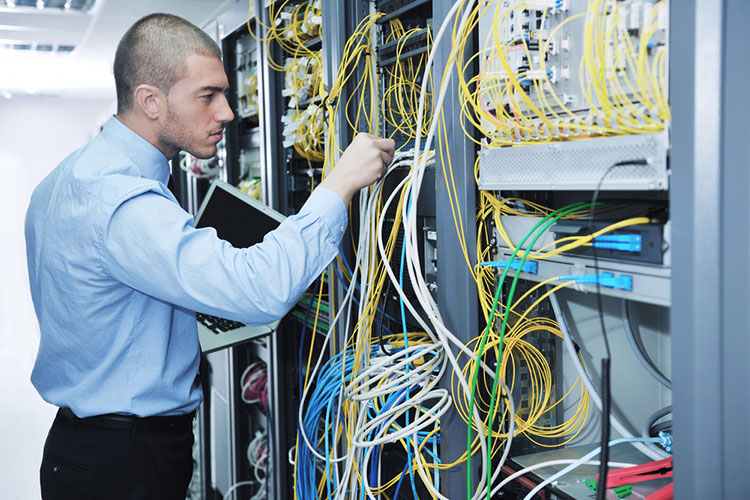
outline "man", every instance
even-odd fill
[[[192,417],[202,398],[197,376],[199,351],[194,311],[199,310],[252,324],[265,324],[284,315],[313,280],[333,259],[346,224],[346,207],[354,193],[381,177],[395,150],[393,141],[360,134],[349,146],[335,168],[313,193],[299,214],[289,218],[260,245],[239,250],[218,239],[213,229],[193,229],[192,217],[181,209],[166,187],[169,171],[167,160],[183,150],[204,159],[214,155],[225,124],[234,118],[225,96],[228,86],[219,48],[203,31],[179,17],[156,13],[133,24],[118,45],[114,67],[118,108],[99,136],[64,160],[35,190],[26,217],[27,255],[32,295],[42,335],[31,381],[45,400],[61,408],[48,435],[40,472],[43,499],[184,499],[192,471]]]

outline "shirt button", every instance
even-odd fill
[[[345,226],[340,226],[340,228],[339,228],[342,233],[345,231]]]

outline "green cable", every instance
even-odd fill
[[[500,339],[498,351],[498,357],[490,402],[489,416],[493,414],[496,400],[497,388],[500,371],[504,334],[507,328],[508,311],[511,305],[517,283],[520,276],[520,271],[528,256],[539,237],[546,232],[549,227],[563,217],[586,206],[591,206],[587,203],[575,204],[562,208],[563,212],[548,221],[539,233],[533,239],[520,261],[518,267],[519,271],[514,276],[509,292],[506,304],[506,311],[504,315],[500,333]],[[488,466],[487,485],[487,500],[490,500],[491,484],[491,459]],[[489,428],[488,437],[488,450],[492,451],[492,420],[487,423]]]
[[[534,234],[539,227],[546,223],[545,227],[535,236],[518,265],[519,272],[516,273],[509,293],[508,304],[511,300],[520,274],[520,270],[537,240],[551,225],[561,218],[585,207],[589,207],[590,203],[578,202],[559,209],[542,218],[524,237],[516,247],[503,272],[497,286],[490,315],[478,351],[480,357],[484,349],[494,317],[503,283],[518,253],[529,237]],[[488,417],[492,415],[497,388],[502,350],[503,337],[507,323],[507,310],[501,329],[495,378],[493,384],[490,410]],[[467,428],[467,500],[471,500],[471,422]],[[473,375],[468,417],[470,421],[474,409],[476,389],[479,369],[479,356]],[[487,496],[489,500],[491,492],[491,459],[492,425],[489,421],[488,444],[488,453],[487,488]]]

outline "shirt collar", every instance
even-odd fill
[[[147,178],[159,181],[166,185],[169,179],[170,171],[167,158],[153,145],[121,122],[113,115],[103,128],[101,134],[105,140],[121,151],[124,155],[128,157],[143,174]]]

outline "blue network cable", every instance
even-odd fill
[[[407,390],[404,389],[389,396],[385,403],[377,413],[377,415],[389,410],[401,402],[407,394]],[[380,445],[374,449],[370,465],[370,483],[374,485],[377,481],[377,475],[379,456],[382,451],[383,445]],[[370,434],[370,439],[373,435],[378,435],[382,430],[386,422],[383,422],[374,429]],[[364,499],[364,488],[362,485],[361,494]]]
[[[410,388],[406,388],[391,395],[374,417],[388,410],[401,403],[404,397],[411,389],[418,390],[422,387],[418,385]],[[369,475],[371,484],[375,484],[377,480],[378,463],[383,446],[381,445],[373,451],[373,456],[370,465],[370,470]],[[398,483],[393,499],[397,499],[401,484],[407,472],[411,475],[413,473],[411,465],[415,454],[410,452],[407,456],[407,460]],[[429,433],[426,431],[419,431],[417,434],[418,448],[424,443]],[[440,463],[439,458],[428,448],[424,448],[428,455],[431,456],[435,463]],[[433,435],[427,441],[427,443],[439,443],[439,435]],[[379,435],[385,423],[385,422],[377,427],[370,435]],[[418,498],[413,478],[411,478],[415,498]],[[361,488],[361,495],[364,495],[364,488]],[[400,430],[400,426],[396,425],[396,430]]]
[[[415,454],[412,454],[407,457],[408,462],[404,466],[402,473],[397,484],[396,489],[392,498],[397,500],[403,480],[409,470],[409,465],[415,457]],[[418,433],[419,445],[421,447],[428,433],[427,431],[421,431]],[[425,447],[424,448],[433,459],[433,463],[439,464],[440,462],[439,458]],[[434,443],[439,442],[439,434],[436,434],[429,439],[428,443],[432,441]]]
[[[338,395],[345,385],[351,380],[354,366],[354,351],[350,350],[335,355],[323,365],[316,379],[315,387],[310,395],[307,409],[303,418],[302,427],[310,442],[313,446],[320,441],[320,424],[322,418],[325,422],[324,435],[324,450],[317,449],[318,453],[329,458],[331,454],[329,432],[328,425],[331,420],[330,415],[341,410],[338,405]],[[298,471],[295,480],[295,486],[300,500],[318,500],[315,481],[316,467],[316,458],[304,442],[300,440],[297,458]],[[330,473],[330,460],[326,460],[326,473]],[[326,487],[331,488],[330,482]]]

